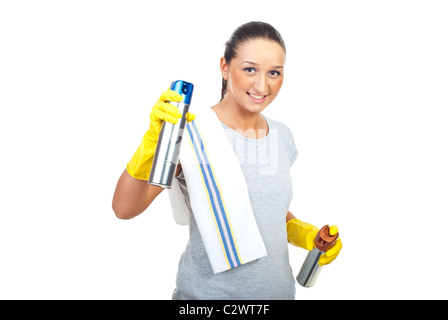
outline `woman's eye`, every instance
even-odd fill
[[[256,71],[255,68],[251,67],[247,67],[249,68],[244,68],[243,70],[250,73],[254,73]]]
[[[271,76],[279,76],[282,74],[278,71],[270,71],[269,74]]]

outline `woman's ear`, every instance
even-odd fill
[[[220,61],[220,69],[222,74],[222,78],[225,80],[228,80],[228,65],[224,56],[223,56]]]

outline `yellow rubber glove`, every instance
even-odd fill
[[[292,219],[287,222],[287,236],[290,243],[294,245],[310,251],[314,249],[314,240],[319,230],[318,228],[308,223],[301,221],[297,219]],[[329,250],[324,254],[323,254],[319,260],[319,265],[326,265],[331,263],[338,256],[340,251],[342,248],[342,243],[339,237],[334,247]],[[335,235],[338,231],[337,226],[330,226],[330,234]]]
[[[287,222],[287,233],[288,241],[295,246],[305,249],[309,251],[313,250],[314,246],[314,240],[319,230],[318,228],[308,223],[300,221],[299,219],[292,219]]]
[[[178,102],[182,100],[182,96],[176,92],[171,90],[166,90],[161,96],[157,102],[153,107],[150,114],[150,127],[144,135],[140,145],[127,165],[127,172],[133,177],[142,180],[148,180],[150,173],[159,135],[164,120],[175,125],[182,116],[182,115],[176,107],[166,101]],[[194,114],[187,113],[186,118],[188,123],[195,118]]]
[[[334,260],[336,259],[340,252],[342,248],[342,243],[340,237],[339,237],[335,245],[324,254],[323,254],[319,260],[318,264],[321,266],[329,264]],[[329,230],[330,235],[334,235],[339,232],[338,231],[338,227],[336,226],[330,226],[330,232]]]

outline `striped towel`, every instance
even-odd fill
[[[186,130],[183,135],[183,142],[181,146],[180,159],[188,190],[192,210],[214,273],[223,272],[267,255],[266,250],[252,211],[245,179],[233,149],[217,116],[210,107],[197,113],[195,120],[186,125]],[[179,187],[177,180],[175,180],[169,194],[175,220],[180,224],[188,224],[188,210]]]

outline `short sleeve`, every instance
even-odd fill
[[[279,138],[282,143],[282,151],[286,157],[285,161],[289,160],[289,167],[291,167],[295,162],[298,156],[298,151],[295,142],[294,138],[293,133],[289,127],[285,123],[281,122],[275,121],[267,117],[270,128],[278,130]]]
[[[292,131],[288,128],[290,137],[289,149],[290,151],[290,167],[294,164],[298,156],[298,152],[294,139]]]

